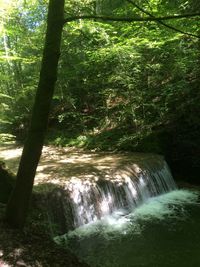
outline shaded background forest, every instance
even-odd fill
[[[200,39],[171,30],[157,22],[134,22],[130,23],[97,21],[93,20],[79,20],[67,24],[64,29],[58,79],[56,90],[53,100],[46,143],[61,146],[76,146],[88,149],[153,152],[164,154],[176,176],[194,182],[198,182],[200,167],[200,138],[199,134],[200,126]],[[11,138],[23,143],[26,137],[33,102],[38,81],[44,40],[47,0],[31,1],[13,1],[1,5],[0,44],[0,129],[2,141]],[[66,2],[67,16],[87,14],[108,15],[115,15],[127,17],[146,15],[128,1],[92,0],[74,1],[70,0]],[[196,0],[164,0],[139,1],[135,2],[156,17],[197,12],[200,10],[200,3]],[[200,22],[198,17],[166,21],[166,23],[184,32],[198,35]]]

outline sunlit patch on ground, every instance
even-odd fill
[[[9,265],[0,259],[0,267],[10,267],[10,265]]]
[[[16,159],[17,162],[15,163],[19,162],[17,160],[17,158],[19,158],[22,152],[22,148],[9,148],[9,146],[7,150],[4,146],[2,149],[1,147],[0,153],[0,157],[4,159],[6,161],[10,160],[11,159]]]
[[[94,184],[98,179],[102,178],[117,181],[119,182],[127,180],[127,176],[126,172],[133,171],[137,174],[140,170],[140,168],[137,164],[133,164],[133,162],[140,162],[144,160],[156,158],[150,154],[133,153],[119,154],[98,152],[84,152],[80,150],[75,150],[67,148],[58,148],[51,146],[44,146],[42,156],[38,166],[35,181],[35,185],[45,184],[49,183],[67,187],[71,182],[73,185],[75,180],[77,184],[87,181]],[[9,169],[16,173],[22,151],[22,147],[12,146],[2,146],[0,149],[0,160],[5,161]],[[132,170],[128,169],[122,173],[118,170],[113,176],[113,170],[120,169],[120,167],[128,164],[132,164]]]

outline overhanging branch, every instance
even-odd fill
[[[74,16],[66,18],[65,18],[63,23],[66,24],[64,23],[75,21],[81,19],[94,19],[106,21],[132,22],[137,22],[154,21],[173,20],[182,19],[187,18],[200,17],[200,13],[193,13],[177,15],[170,16],[156,17],[148,13],[148,17],[144,18],[140,17],[118,17],[106,16],[90,15],[86,15]],[[145,13],[144,10],[143,12]]]

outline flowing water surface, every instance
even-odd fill
[[[181,190],[176,190],[163,195],[152,198],[129,214],[126,214],[126,211],[120,210],[114,214],[96,222],[82,226],[71,232],[65,235],[55,238],[55,241],[71,249],[78,257],[94,267],[189,267],[196,267],[200,266],[200,208],[199,193],[193,191]]]

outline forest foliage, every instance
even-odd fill
[[[196,173],[200,168],[200,139],[199,135],[200,125],[200,87],[200,39],[190,35],[199,35],[200,17],[189,17],[180,19],[168,20],[163,22],[171,27],[165,26],[156,21],[130,22],[124,22],[104,21],[96,19],[87,20],[81,19],[66,23],[63,33],[61,54],[58,73],[58,79],[52,105],[49,121],[49,128],[46,143],[62,146],[78,146],[93,149],[155,152],[164,154],[173,166],[180,166],[188,163]],[[11,134],[18,140],[24,142],[29,124],[32,106],[38,81],[46,26],[47,0],[15,1],[0,1],[0,123],[0,134],[5,139],[5,134]],[[67,17],[95,14],[99,15],[129,17],[148,17],[139,7],[156,17],[193,13],[200,11],[200,3],[196,0],[152,0],[148,1],[96,0],[67,0],[65,9]]]

